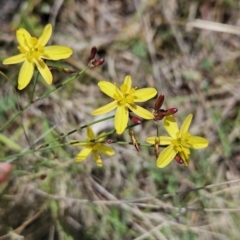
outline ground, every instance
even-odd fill
[[[10,162],[14,168],[7,182],[0,185],[0,239],[101,239],[105,240],[120,239],[128,240],[153,239],[238,239],[240,234],[239,229],[239,215],[240,125],[240,70],[239,66],[240,48],[240,7],[238,1],[228,0],[210,1],[164,0],[138,1],[134,0],[112,1],[81,0],[17,1],[5,0],[0,13],[1,26],[0,43],[0,60],[18,53],[15,32],[20,27],[27,29],[33,36],[39,36],[47,23],[51,23],[54,29],[50,44],[66,45],[72,48],[74,53],[69,59],[48,64],[81,72],[88,65],[91,48],[96,45],[100,57],[105,59],[104,65],[86,71],[86,72],[43,99],[36,99],[74,75],[52,69],[53,85],[48,86],[40,76],[32,98],[34,80],[22,91],[17,90],[17,78],[21,65],[0,65],[0,128],[0,162]],[[192,151],[189,167],[174,161],[165,168],[161,169],[156,166],[156,157],[152,147],[140,146],[140,153],[131,144],[123,145],[114,143],[107,145],[114,148],[116,154],[110,158],[102,155],[103,167],[99,168],[90,157],[82,163],[76,163],[75,158],[81,148],[66,144],[73,140],[83,141],[86,137],[86,131],[80,127],[107,116],[94,116],[90,113],[97,108],[109,103],[109,98],[100,91],[97,84],[101,80],[107,80],[120,85],[126,75],[131,75],[134,88],[153,87],[160,93],[165,95],[164,108],[179,108],[175,116],[180,125],[190,112],[194,117],[190,129],[191,133],[208,139],[210,145],[205,149]],[[133,129],[138,142],[144,145],[146,138],[156,134],[156,124],[151,120]],[[96,134],[114,129],[113,119],[91,126]],[[116,141],[131,142],[128,130],[122,135],[113,134],[108,137]],[[154,98],[148,102],[140,105],[148,109],[154,105]],[[160,135],[166,135],[162,121],[158,121]],[[22,110],[28,103],[32,103],[26,110]],[[20,115],[11,120],[20,111]]]

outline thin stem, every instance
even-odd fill
[[[81,71],[74,75],[74,76],[59,84],[54,88],[41,95],[36,101],[42,99],[46,97],[52,93],[56,91],[63,86],[75,79],[82,74],[89,68],[87,67]],[[4,130],[6,126],[7,126],[26,110],[31,104],[35,102],[35,101],[34,101],[27,104],[19,111],[1,126],[0,131],[0,132]]]

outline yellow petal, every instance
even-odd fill
[[[151,144],[155,144],[155,142],[156,136],[150,136],[152,137],[148,137],[146,140],[146,142]]]
[[[86,159],[92,151],[92,149],[87,147],[88,148],[85,148],[79,152],[76,158],[76,162],[80,162]]]
[[[189,159],[190,154],[190,150],[187,148],[183,148],[183,151],[178,153],[184,162],[185,166],[188,166],[189,165],[190,157]]]
[[[134,102],[144,102],[154,97],[157,93],[156,89],[154,88],[142,88],[144,89],[139,89],[135,91],[133,95],[134,97]]]
[[[26,59],[24,54],[19,54],[8,58],[3,61],[3,64],[6,65],[10,64],[14,64],[22,62]]]
[[[114,101],[106,105],[95,110],[90,114],[94,115],[99,115],[104,114],[111,111],[117,107],[117,101]]]
[[[16,37],[18,42],[20,46],[26,50],[29,50],[30,45],[31,41],[31,37],[32,38],[28,31],[24,30],[26,29],[20,28],[22,29],[18,29],[16,32]]]
[[[121,94],[119,90],[116,86],[117,85],[112,84],[111,82],[105,81],[100,81],[98,84],[98,85],[102,92],[103,92],[108,96],[114,99],[116,99],[116,95],[117,97],[120,93]]]
[[[176,121],[173,116],[168,116],[164,118],[164,126],[169,135],[174,139],[178,138],[177,137],[177,134],[179,131],[178,125]]]
[[[21,90],[25,88],[29,83],[33,75],[34,69],[34,64],[31,62],[26,60],[23,64],[20,70],[19,76],[18,79],[18,89]]]
[[[52,34],[52,26],[51,24],[47,24],[44,29],[42,34],[38,39],[37,47],[39,46],[44,47],[46,45],[50,38]]]
[[[184,133],[188,132],[189,127],[191,123],[193,115],[191,114],[189,114],[184,121],[180,129],[180,132],[179,137],[181,137]]]
[[[149,111],[135,104],[127,104],[128,108],[132,111],[137,115],[145,119],[154,119],[154,118],[153,114]]]
[[[70,141],[72,145],[77,146],[83,146],[87,147],[89,144],[88,140],[87,142],[80,142],[77,140],[72,140]]]
[[[42,53],[41,58],[47,59],[50,60],[56,60],[65,59],[71,56],[72,55],[72,51],[71,48],[64,46],[56,45],[52,45],[54,46],[48,46],[44,47],[43,54]]]
[[[98,145],[97,150],[104,154],[109,156],[113,156],[115,153],[115,151],[110,147],[106,146],[103,144],[99,144],[99,147]]]
[[[93,156],[93,157],[96,163],[99,167],[102,167],[102,162],[101,158],[97,152],[98,151],[94,151],[92,152]]]
[[[207,147],[209,143],[207,139],[197,136],[191,136],[187,138],[189,146],[190,144],[192,148],[195,149],[200,149],[205,148]]]
[[[89,127],[87,127],[87,136],[88,140],[92,140],[95,139],[95,136],[91,128]]]
[[[132,85],[132,81],[131,76],[127,75],[124,80],[124,82],[121,86],[121,90],[125,93],[129,93],[130,90]]]
[[[115,117],[114,120],[114,124],[117,134],[122,134],[122,132],[126,129],[129,116],[128,116],[129,114],[128,109],[124,106],[119,106],[116,111]]]
[[[159,144],[162,145],[170,145],[173,139],[171,137],[165,136],[160,136],[159,139],[160,140]],[[147,142],[151,144],[155,144],[155,142],[156,136],[151,136],[153,137],[149,137],[146,139],[146,143]]]
[[[50,85],[52,82],[52,75],[48,67],[42,59],[37,59],[39,60],[35,61],[35,63],[39,71],[43,78],[47,83],[48,84]]]
[[[174,158],[176,156],[177,152],[174,148],[174,145],[170,145],[162,151],[159,156],[157,160],[157,167],[162,168],[163,168],[169,164]]]

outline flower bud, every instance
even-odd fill
[[[172,115],[176,113],[177,111],[178,113],[178,109],[176,108],[170,108],[166,110],[166,116]]]
[[[153,114],[154,115],[154,119],[157,120],[162,120],[166,115],[166,110],[161,109],[159,110],[155,110]]]
[[[156,100],[154,106],[154,110],[159,110],[161,107],[164,101],[164,95],[163,94],[159,94],[159,95]]]
[[[176,162],[180,164],[183,164],[184,162],[182,158],[177,154],[174,159],[175,159]]]
[[[95,58],[95,56],[97,52],[97,50],[96,46],[93,46],[90,53],[90,60],[96,59]]]
[[[129,116],[130,120],[134,123],[137,124],[141,124],[142,122],[140,118],[135,116]]]

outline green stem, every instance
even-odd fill
[[[0,162],[4,162],[5,161],[13,158],[17,158],[22,156],[36,152],[42,152],[48,150],[50,150],[56,148],[72,145],[73,143],[69,142],[67,143],[59,144],[52,146],[48,146],[41,148],[37,149],[33,149],[18,153],[1,159],[0,158]],[[133,143],[132,142],[116,141],[118,142],[114,142],[114,144],[125,145],[133,145]],[[153,147],[153,144],[143,143],[139,143],[139,146]],[[79,143],[87,143],[90,141],[79,141]],[[166,147],[165,145],[163,146],[163,145],[159,147]],[[77,142],[73,142],[75,143]]]
[[[82,74],[89,68],[87,67],[81,71],[77,73],[77,74],[63,82],[57,85],[55,88],[51,89],[45,93],[40,96],[40,97],[35,101],[40,100],[46,97],[55,91],[56,91],[63,86],[75,79]],[[26,105],[19,111],[1,126],[0,131],[0,132],[4,130],[6,126],[7,126],[26,110],[32,103],[34,103],[35,102],[31,102]]]

